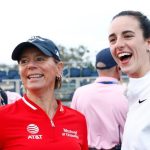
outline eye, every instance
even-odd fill
[[[109,43],[113,44],[114,42],[115,44],[116,38],[114,37],[110,37],[109,39]]]
[[[19,60],[19,64],[24,65],[28,63],[30,61],[28,59],[24,58],[23,58]]]
[[[44,56],[37,56],[36,59],[36,61],[41,62],[41,61],[45,61],[46,59],[46,57]]]
[[[133,37],[133,35],[131,34],[126,34],[125,33],[124,38],[129,39]]]

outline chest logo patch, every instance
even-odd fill
[[[28,135],[28,139],[35,140],[41,140],[42,139],[42,135],[38,134],[39,130],[39,127],[35,124],[29,124],[26,129],[27,129],[27,132],[31,135]]]
[[[65,136],[73,138],[79,139],[78,132],[76,131],[71,130],[63,128],[62,136]]]
[[[32,134],[35,134],[39,132],[39,127],[37,125],[33,124],[29,124],[27,127],[27,131]]]
[[[148,99],[142,99],[144,100],[139,99],[139,103],[142,103]]]

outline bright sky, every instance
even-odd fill
[[[90,50],[91,62],[95,61],[95,54],[100,50],[108,46],[107,36],[108,32],[108,28],[112,17],[122,10],[126,10],[130,9],[142,11],[146,15],[150,16],[149,0],[1,0],[0,3],[0,63],[7,64],[14,64],[15,62],[11,60],[11,54],[13,49],[21,42],[25,41],[32,36],[37,35],[53,40],[57,44],[63,45],[68,48],[73,47],[77,47],[82,44]]]

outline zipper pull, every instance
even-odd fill
[[[50,119],[52,127],[55,127],[55,125],[52,119],[51,121]]]

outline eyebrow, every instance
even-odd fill
[[[126,30],[121,33],[123,34],[130,33],[134,33],[134,32],[130,30]],[[113,33],[109,35],[109,38],[116,35],[114,34],[116,33]]]

